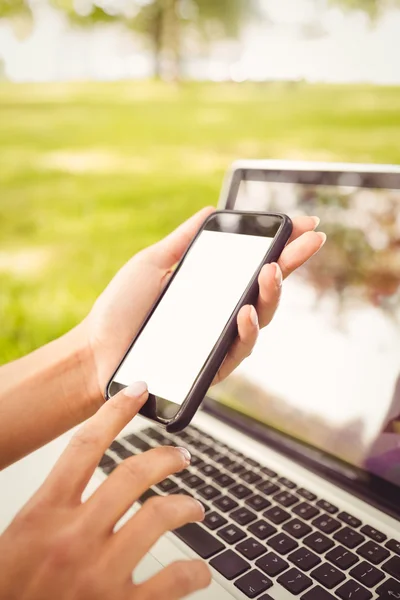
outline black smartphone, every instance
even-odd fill
[[[128,350],[107,386],[106,399],[134,381],[146,381],[150,396],[140,413],[165,427],[172,432],[180,431],[189,424],[202,401],[237,334],[237,314],[244,304],[255,304],[258,294],[258,277],[263,264],[277,261],[292,232],[292,223],[287,215],[236,211],[217,211],[207,218],[175,270],[168,284],[150,311]]]

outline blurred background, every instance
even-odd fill
[[[216,204],[225,170],[236,158],[268,158],[400,163],[400,0],[97,0],[0,0],[0,362],[11,360],[56,337],[78,322],[119,267],[134,253],[164,235],[201,206]]]

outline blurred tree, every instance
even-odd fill
[[[400,7],[400,0],[329,0],[331,5],[337,5],[350,10],[358,10],[366,12],[373,20],[381,16],[383,13],[391,8],[396,8]]]
[[[9,20],[14,30],[15,35],[20,38],[26,37],[31,32],[32,26],[32,13],[29,0],[0,0],[0,19],[5,19]]]
[[[91,25],[102,22],[120,22],[143,36],[153,52],[155,76],[167,79],[178,79],[181,71],[181,53],[184,36],[197,37],[208,42],[226,38],[237,38],[249,17],[260,13],[257,9],[260,0],[122,0],[113,2],[105,0],[49,0],[55,7],[63,10],[74,23],[82,25]]]

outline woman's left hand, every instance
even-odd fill
[[[97,390],[97,403],[102,401],[104,390],[109,379],[138,330],[149,310],[167,282],[174,267],[181,258],[189,244],[206,218],[215,210],[210,206],[197,213],[164,239],[140,252],[124,265],[97,300],[88,316],[83,323],[93,365],[89,371],[94,373],[95,380],[91,388]],[[269,264],[264,266],[259,277],[259,297],[255,308],[251,306],[243,307],[238,316],[238,336],[225,359],[214,382],[223,380],[250,354],[256,342],[259,330],[270,323],[279,304],[282,280],[299,267],[320,250],[326,239],[325,234],[313,231],[318,225],[319,219],[315,217],[299,217],[293,220],[293,233],[277,264]]]

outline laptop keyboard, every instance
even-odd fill
[[[400,599],[400,541],[392,539],[359,519],[279,474],[193,426],[180,433],[172,435],[153,425],[139,432],[114,441],[98,465],[107,476],[123,459],[157,446],[170,445],[187,447],[192,456],[191,465],[180,473],[171,476],[149,490],[138,500],[143,503],[150,496],[182,493],[193,496],[203,503],[206,512],[203,524],[191,523],[175,531],[177,536],[243,593],[245,597],[272,600],[267,591],[277,582],[291,594],[304,600],[367,600],[371,598]]]

